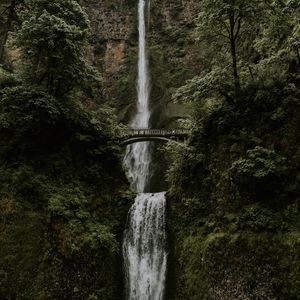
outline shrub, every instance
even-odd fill
[[[286,169],[285,164],[286,160],[287,159],[277,154],[274,150],[272,150],[257,146],[253,149],[247,151],[245,158],[241,158],[233,163],[230,170],[232,175],[233,180],[237,186],[241,195],[250,198],[260,198],[269,199],[275,196],[276,192],[281,185],[281,182]]]

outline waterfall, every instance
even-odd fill
[[[165,250],[166,246],[165,219],[165,197],[164,193],[157,193],[153,194],[141,193],[137,197],[135,202],[130,211],[129,216],[128,228],[124,240],[124,253],[125,265],[127,273],[128,295],[128,299],[133,300],[162,300],[164,295],[165,275],[167,256]]]
[[[138,86],[137,84],[138,93],[137,112],[130,125],[131,128],[137,128],[144,129],[149,128],[150,115],[149,102],[149,85],[148,62],[146,54],[146,36],[145,13],[145,0],[139,0],[139,5],[138,9],[139,15],[139,47],[138,70]],[[146,142],[142,142],[127,146],[124,162],[125,167],[128,171],[128,176],[134,189],[138,192],[144,192],[147,186],[150,172],[149,168],[151,160],[150,143]]]
[[[149,187],[151,160],[151,146],[149,142],[141,142],[127,146],[124,161],[124,166],[127,171],[128,177],[138,194],[133,205],[129,211],[127,227],[124,234],[123,249],[124,264],[126,276],[127,290],[127,300],[162,300],[164,296],[167,257],[166,250],[165,211],[166,202],[164,193],[145,193]],[[150,91],[148,65],[146,50],[146,30],[145,11],[147,7],[147,0],[139,0],[138,8],[139,22],[139,44],[138,73],[137,92],[138,96],[137,107],[137,112],[129,125],[132,128],[144,129],[149,128],[151,115],[149,103]],[[148,1],[148,9],[151,5]]]

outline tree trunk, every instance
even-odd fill
[[[231,52],[233,68],[233,73],[235,85],[235,89],[237,93],[240,89],[240,83],[237,64],[236,46],[236,45],[234,41],[231,41]]]
[[[5,23],[1,38],[0,39],[0,62],[4,61],[3,60],[4,55],[4,51],[8,36],[8,32],[10,31],[14,16],[14,12],[16,1],[17,0],[12,0],[8,10],[8,14],[6,23]]]
[[[4,30],[4,31],[0,37],[0,64],[3,60],[4,54],[4,50],[8,35],[8,31],[6,27]]]
[[[238,71],[237,62],[236,43],[238,31],[236,34],[235,29],[236,24],[235,19],[235,14],[233,13],[229,16],[230,20],[230,44],[232,61],[232,65],[234,80],[235,88],[235,92],[237,95],[240,89],[240,83]]]

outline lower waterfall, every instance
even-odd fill
[[[126,272],[126,276],[128,287],[128,299],[133,300],[162,300],[164,295],[165,279],[167,259],[166,248],[165,213],[165,193],[140,193],[137,197],[129,213],[128,227],[125,233],[123,248]]]

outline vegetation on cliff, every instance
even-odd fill
[[[236,299],[291,300],[300,299],[300,168],[300,117],[300,55],[299,0],[192,0],[188,1],[166,0],[152,0],[148,48],[152,81],[152,124],[162,127],[177,123],[186,104],[192,108],[192,134],[188,145],[168,144],[166,148],[169,169],[166,176],[170,187],[168,192],[169,266],[167,298],[171,300],[232,300]],[[76,299],[103,300],[122,299],[121,237],[131,199],[127,181],[121,169],[120,150],[112,141],[118,137],[119,125],[111,108],[99,103],[104,98],[117,106],[121,120],[129,119],[134,106],[137,50],[136,1],[2,0],[0,6],[0,157],[0,299]],[[93,18],[93,29],[85,12],[78,3],[83,3]],[[104,80],[88,62],[92,61],[103,73]],[[157,153],[157,164],[164,166]],[[154,185],[162,184],[160,175]],[[193,21],[196,10],[200,15]],[[170,104],[172,93],[175,104]]]
[[[193,131],[189,144],[185,146],[166,146],[171,156],[167,177],[170,184],[169,197],[170,261],[169,284],[169,299],[300,299],[299,281],[300,259],[300,213],[299,209],[300,181],[299,115],[300,111],[299,6],[298,1],[247,1],[203,0],[197,28],[194,33],[202,53],[203,72],[176,91],[173,98],[177,101],[192,102],[194,107]]]
[[[111,141],[118,136],[119,126],[111,108],[97,105],[100,77],[85,59],[85,48],[89,30],[89,20],[76,0],[56,0],[52,1],[29,0],[19,13],[21,25],[9,39],[21,53],[17,69],[8,71],[0,69],[0,254],[0,299],[117,299],[122,293],[122,276],[120,248],[121,237],[132,196],[120,163],[120,149]]]

